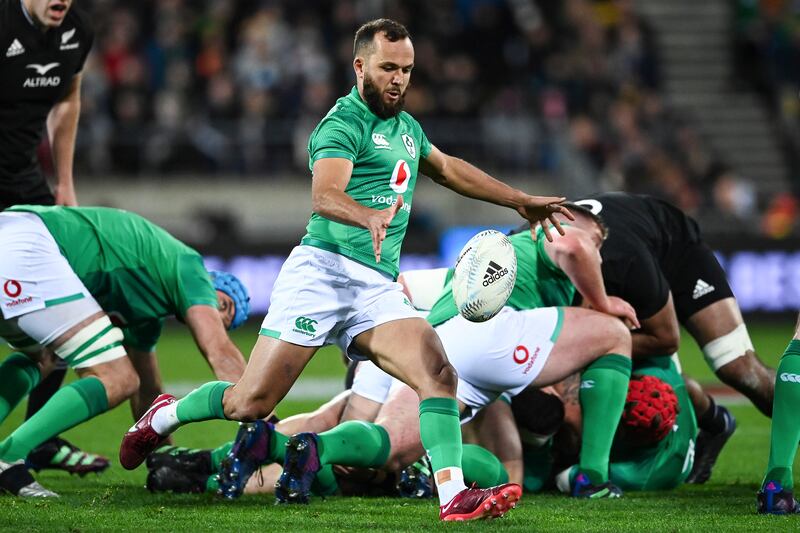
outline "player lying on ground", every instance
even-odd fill
[[[276,423],[261,421],[241,426],[234,439],[212,450],[195,450],[173,446],[164,446],[148,456],[146,463],[149,470],[146,485],[153,492],[169,491],[179,493],[213,492],[228,498],[234,498],[243,494],[274,493],[275,483],[281,475],[288,436],[301,432],[324,432],[344,422],[355,420],[374,422],[380,405],[349,390],[338,395],[315,411],[294,416]],[[432,493],[430,471],[425,476],[425,481],[408,478],[405,472],[387,472],[380,470],[359,471],[326,465],[319,471],[311,488],[312,494],[322,496],[338,493],[349,495],[416,495],[417,490],[422,489],[429,497]],[[485,488],[510,481],[521,481],[521,470],[517,480],[509,477],[503,465],[490,452],[475,444],[465,444],[462,462],[466,482]],[[474,420],[465,425],[468,432]]]
[[[800,513],[800,506],[793,496],[793,465],[800,438],[800,418],[797,413],[797,409],[800,404],[800,316],[795,332],[780,361],[775,381],[775,392],[771,431],[769,460],[761,488],[757,495],[757,512],[764,514],[781,514]]]
[[[517,281],[506,308],[486,323],[470,323],[457,314],[448,281],[427,319],[433,324],[458,375],[457,397],[462,420],[467,420],[505,392],[515,394],[530,385],[543,386],[554,383],[582,368],[593,386],[581,391],[581,400],[587,412],[598,413],[596,417],[588,417],[580,464],[586,482],[575,486],[574,495],[586,497],[620,496],[619,490],[608,483],[608,455],[619,415],[622,411],[630,369],[630,334],[621,320],[613,315],[587,309],[565,307],[572,301],[576,287],[595,308],[607,310],[636,326],[636,315],[624,301],[606,297],[601,280],[598,249],[605,234],[591,213],[584,212],[558,241],[534,240],[527,232],[511,237],[517,257]],[[296,435],[287,442],[284,469],[276,494],[279,501],[307,501],[315,474],[328,464],[399,470],[418,459],[424,452],[414,414],[418,401],[413,391],[368,362],[361,364],[352,388],[355,395],[372,400],[375,424],[346,423],[318,435],[307,433]],[[273,428],[268,428],[268,435],[234,448],[234,455],[249,466],[222,473],[221,483],[234,485],[239,492],[257,464],[284,453],[262,442],[281,443],[286,437],[275,437]]]
[[[633,334],[633,358],[652,355],[669,355],[677,352],[680,339],[680,324],[684,326],[701,348],[708,364],[720,379],[748,397],[760,411],[769,416],[772,411],[774,371],[763,364],[756,354],[724,271],[713,252],[703,240],[697,223],[674,206],[651,197],[624,193],[604,193],[574,202],[597,213],[609,228],[609,237],[602,250],[604,279],[609,293],[631,302],[642,322],[642,328]],[[710,477],[713,465],[724,444],[735,429],[735,420],[728,410],[715,404],[709,394],[696,394],[690,389],[699,425],[695,466],[688,479],[689,483],[703,483]]]
[[[0,307],[0,334],[16,351],[0,364],[0,422],[36,384],[54,355],[65,360],[81,378],[61,389],[35,414],[0,443],[0,485],[4,490],[21,495],[53,495],[34,484],[23,462],[35,447],[54,436],[130,398],[135,419],[162,389],[154,350],[166,317],[175,316],[186,323],[215,374],[233,380],[244,370],[244,359],[224,329],[239,326],[246,318],[249,304],[245,289],[235,277],[224,273],[207,273],[200,255],[161,229],[134,214],[114,209],[18,206],[0,214]],[[39,466],[62,461],[70,464],[70,456],[55,448],[48,457],[36,457]],[[76,473],[96,465],[82,463],[70,465]]]
[[[679,370],[670,357],[663,356],[635,360],[625,406],[611,452],[610,481],[624,490],[663,490],[676,488],[684,482],[692,467],[697,426],[690,398]],[[523,438],[524,486],[526,491],[536,492],[555,483],[560,490],[567,492],[574,484],[580,470],[575,465],[558,471],[560,465],[568,464],[575,459],[562,443],[566,441],[580,442],[581,407],[578,402],[579,386],[586,380],[576,375],[559,384],[547,398],[538,398],[525,404],[516,400],[524,400],[529,390],[515,398],[514,414]]]
[[[210,382],[176,402],[173,397],[161,397],[121,442],[120,463],[127,468],[135,468],[181,424],[211,419],[256,420],[269,414],[288,391],[312,356],[322,345],[337,344],[353,358],[367,358],[414,389],[419,396],[421,435],[431,458],[440,499],[441,520],[460,520],[500,516],[513,506],[522,489],[509,484],[489,490],[470,490],[464,485],[461,467],[462,445],[455,392],[456,376],[434,331],[407,302],[397,282],[400,249],[408,223],[418,171],[460,194],[514,209],[534,227],[557,212],[566,211],[557,204],[562,199],[531,196],[502,183],[462,160],[442,153],[429,142],[418,122],[402,110],[414,62],[414,48],[405,26],[384,18],[364,24],[355,35],[353,64],[357,87],[336,103],[310,136],[308,145],[312,175],[312,214],[306,234],[285,262],[274,286],[270,308],[242,379],[238,383]]]

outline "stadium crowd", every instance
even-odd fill
[[[86,1],[98,26],[98,39],[85,69],[77,164],[84,175],[196,172],[254,175],[300,172],[307,165],[305,140],[316,122],[351,85],[352,33],[361,21],[383,14],[407,23],[416,36],[417,55],[413,87],[407,98],[407,110],[420,119],[438,146],[506,173],[553,173],[568,178],[569,194],[582,194],[603,187],[658,194],[692,213],[713,203],[712,184],[726,169],[689,121],[665,104],[660,92],[659,62],[652,31],[627,0],[609,1],[571,0],[567,2],[474,0],[387,2],[325,1],[297,3],[284,0],[227,2],[221,0],[141,2],[119,0]]]

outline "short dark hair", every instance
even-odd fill
[[[404,25],[391,19],[383,18],[379,18],[368,22],[362,25],[356,32],[354,40],[353,54],[355,58],[364,48],[373,46],[374,38],[376,34],[382,33],[391,42],[396,42],[406,38],[410,38],[410,34]]]

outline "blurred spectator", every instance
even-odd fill
[[[716,184],[718,161],[688,120],[666,106],[661,98],[659,60],[651,27],[637,13],[632,0],[462,0],[377,2],[362,0],[318,0],[300,3],[287,0],[163,0],[157,1],[87,0],[87,8],[94,12],[101,38],[84,77],[92,102],[84,107],[79,143],[92,144],[78,163],[87,173],[202,172],[256,174],[307,171],[306,140],[312,126],[352,84],[352,35],[362,22],[381,15],[396,18],[408,26],[415,38],[416,64],[406,108],[422,122],[431,140],[457,155],[466,155],[493,170],[520,174],[551,173],[573,194],[618,187],[665,196],[689,211],[718,203],[742,216],[737,194],[742,182],[727,175]]]

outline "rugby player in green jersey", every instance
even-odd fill
[[[355,35],[353,65],[358,82],[349,95],[341,97],[312,133],[308,143],[311,173],[312,216],[305,236],[286,261],[273,289],[271,306],[243,377],[238,383],[211,382],[178,401],[162,395],[143,418],[123,437],[119,459],[125,468],[136,468],[164,438],[185,423],[210,419],[256,420],[268,414],[288,391],[314,353],[325,344],[337,344],[353,358],[367,358],[414,389],[420,399],[421,436],[432,461],[441,502],[441,520],[470,519],[503,515],[518,498],[522,488],[513,484],[486,490],[470,490],[464,485],[461,467],[461,438],[455,392],[456,376],[434,331],[408,303],[396,281],[400,249],[408,223],[418,171],[457,193],[514,209],[533,226],[559,212],[570,213],[559,205],[561,198],[532,196],[507,186],[460,159],[446,155],[431,144],[416,121],[402,109],[414,62],[414,48],[406,28],[392,20],[381,19],[364,24]],[[310,481],[302,472],[307,462],[300,461],[292,474],[304,488]],[[277,495],[281,501],[291,501],[302,491]]]
[[[162,390],[154,349],[166,317],[175,316],[186,323],[215,374],[222,379],[238,379],[245,367],[244,358],[225,332],[226,327],[236,326],[245,321],[249,307],[245,288],[229,273],[208,273],[199,254],[158,227],[135,214],[108,208],[16,206],[0,214],[0,312],[0,336],[17,350],[0,365],[0,421],[4,420],[17,403],[34,387],[54,355],[66,361],[81,378],[62,388],[34,415],[0,443],[0,487],[15,494],[38,496],[53,494],[34,483],[23,462],[31,450],[48,439],[129,399],[136,419]],[[52,460],[70,460],[67,456]]]
[[[800,418],[797,414],[797,410],[800,405],[800,318],[798,318],[795,334],[785,350],[776,371],[769,458],[766,472],[760,490],[757,495],[757,512],[763,514],[793,514],[800,513],[800,505],[794,497],[793,488],[793,466],[800,438]]]

